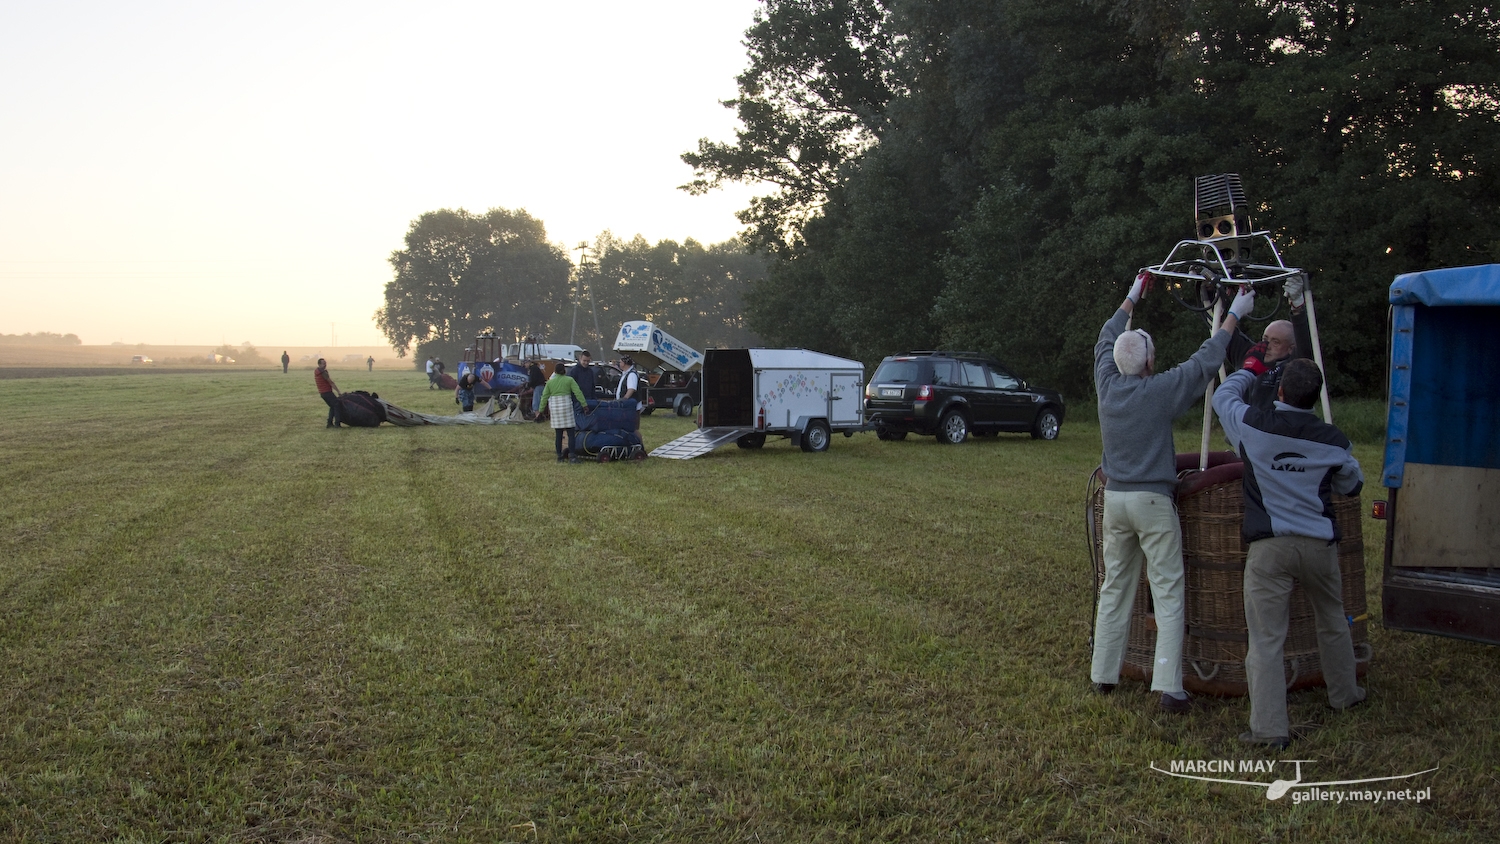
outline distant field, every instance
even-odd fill
[[[1276,759],[1235,742],[1249,715],[1245,700],[1211,700],[1186,719],[1164,717],[1136,683],[1105,699],[1088,694],[1087,653],[1092,584],[1082,525],[1086,477],[1098,460],[1098,428],[1069,422],[1056,443],[1008,435],[945,448],[929,437],[888,444],[864,433],[810,456],[774,439],[759,453],[730,448],[694,461],[558,466],[547,427],[328,429],[308,372],[211,372],[0,381],[0,727],[0,838],[29,841],[542,841],[1162,841],[1493,841],[1500,837],[1499,648],[1370,628],[1375,654],[1368,706],[1335,717],[1319,691],[1292,695],[1292,720],[1305,735],[1284,758],[1303,759],[1306,779],[1356,779],[1440,768],[1411,787],[1431,787],[1430,803],[1269,803],[1261,789],[1169,779],[1147,769],[1173,760]],[[420,372],[377,371],[336,376],[345,389],[370,389],[414,411],[451,412],[451,393],[428,390]],[[1371,611],[1379,616],[1380,523],[1365,523]],[[688,421],[658,414],[643,421],[648,447],[689,430]],[[1357,447],[1368,476],[1378,474],[1378,444]]]

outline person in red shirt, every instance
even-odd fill
[[[337,399],[338,391],[336,385],[329,375],[325,358],[319,358],[314,373],[315,384],[320,396],[329,407],[326,427],[336,428],[342,427],[341,416]]]

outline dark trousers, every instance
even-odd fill
[[[555,449],[558,456],[562,457],[564,453],[562,446],[564,431],[567,435],[568,445],[567,454],[576,456],[576,428],[556,428],[555,431]]]
[[[328,426],[340,426],[342,422],[341,411],[337,399],[331,391],[318,393],[329,407],[327,422]]]

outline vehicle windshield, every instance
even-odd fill
[[[872,379],[875,383],[923,383],[922,362],[914,360],[887,360],[880,365]]]

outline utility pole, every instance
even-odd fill
[[[580,251],[580,257],[575,280],[574,307],[569,339],[569,345],[574,344],[575,340],[577,315],[579,306],[581,302],[581,288],[588,255],[589,246],[587,242],[582,242],[572,251]]]

